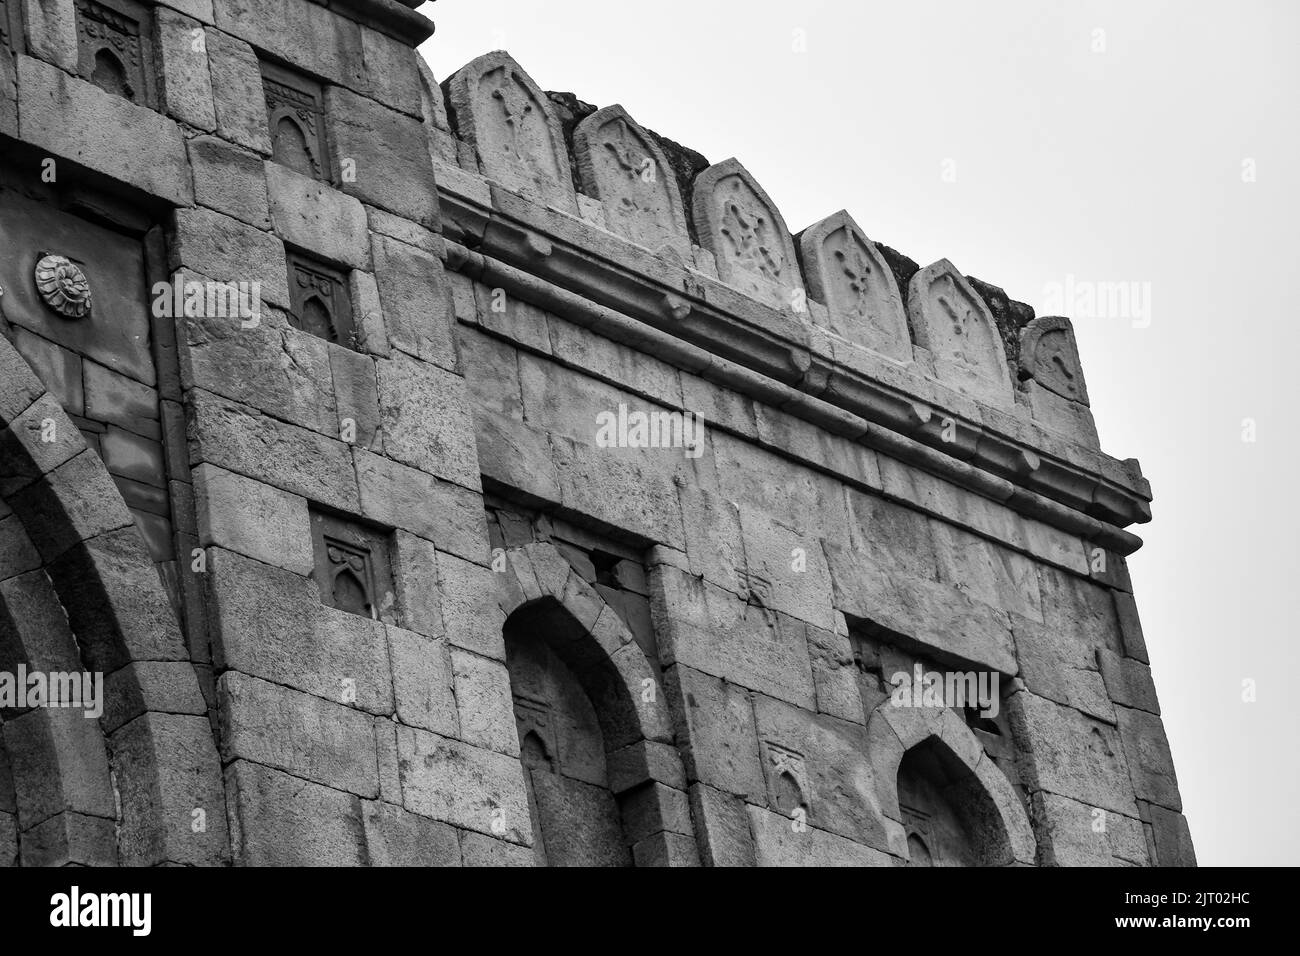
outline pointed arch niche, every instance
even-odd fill
[[[698,861],[693,836],[673,831],[674,809],[685,805],[684,776],[680,756],[672,742],[671,726],[658,673],[613,608],[576,572],[552,544],[534,543],[506,551],[506,570],[501,576],[505,645],[538,865],[688,865]]]

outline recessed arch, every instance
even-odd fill
[[[627,862],[671,859],[667,833],[646,831],[644,822],[668,819],[667,788],[680,789],[684,778],[658,673],[615,610],[573,568],[553,544],[535,543],[505,551],[505,570],[500,576],[500,605],[506,616],[505,638],[522,753],[530,790],[539,862],[557,863],[547,855],[546,819],[540,819],[543,785],[573,791],[573,801],[587,806],[584,822],[596,847],[566,838],[558,862],[583,858],[583,854],[604,854],[600,862],[614,864],[618,856],[610,846],[611,819],[620,827]],[[536,775],[562,773],[574,784]],[[603,801],[602,787],[614,802]]]
[[[900,828],[896,852],[909,852],[918,843],[932,856],[936,855],[935,838],[916,826],[909,827],[900,798],[900,769],[903,773],[904,789],[911,783],[922,790],[926,783],[943,791],[944,800],[954,808],[961,825],[971,831],[966,834],[972,857],[968,862],[984,865],[1034,864],[1037,847],[1027,812],[1007,778],[986,753],[965,722],[948,708],[897,707],[884,703],[875,710],[867,724],[867,747],[875,778],[880,810]]]

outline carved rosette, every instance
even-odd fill
[[[81,268],[63,256],[45,255],[37,263],[34,271],[36,286],[43,300],[50,309],[66,318],[79,319],[90,314],[92,306],[92,295],[88,280]]]

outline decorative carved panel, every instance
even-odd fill
[[[775,810],[788,817],[792,817],[798,809],[807,813],[811,806],[811,797],[804,755],[797,751],[770,741],[763,741],[767,764],[766,768],[770,801]]]
[[[322,603],[340,610],[398,625],[392,574],[390,536],[364,525],[322,512],[312,511],[311,518],[315,564],[313,576],[320,592]]]
[[[1089,401],[1073,327],[1068,317],[1042,316],[1030,321],[1021,333],[1021,361],[1022,377],[1028,377],[1061,397],[1086,405]]]
[[[737,160],[729,159],[702,171],[695,181],[692,212],[701,244],[715,256],[720,279],[738,290],[777,308],[788,309],[803,299],[795,294],[802,286],[793,243],[780,213],[765,192]]]
[[[559,123],[546,95],[507,53],[496,51],[477,58],[457,71],[447,82],[448,96],[460,137],[476,148],[483,174],[509,188],[571,213],[577,209],[567,151]]]
[[[326,124],[322,91],[319,84],[293,71],[264,61],[261,65],[273,160],[304,175],[320,181],[330,181],[331,173],[327,150]]]
[[[589,195],[602,201],[608,227],[612,231],[653,251],[668,245],[689,258],[690,244],[684,211],[675,176],[663,151],[650,135],[631,118],[621,106],[615,105],[599,110],[584,119],[574,131],[575,156],[582,188]]]
[[[809,296],[827,305],[831,330],[846,339],[901,362],[911,362],[913,358],[911,341],[901,297],[892,271],[877,249],[847,212],[842,210],[808,228],[799,238]]]
[[[343,272],[299,253],[289,253],[288,263],[292,311],[289,318],[293,327],[352,349],[357,347],[348,283]]]
[[[908,310],[919,346],[929,349],[933,357],[937,377],[945,384],[991,405],[1006,407],[1014,403],[1005,350],[992,315],[979,295],[949,261],[941,260],[917,272],[909,285]]]
[[[151,107],[155,105],[151,15],[148,7],[130,0],[77,0],[78,68],[81,76],[107,92],[138,104]]]

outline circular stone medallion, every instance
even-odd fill
[[[67,318],[78,319],[87,316],[91,312],[92,296],[87,278],[79,266],[64,257],[56,255],[46,255],[37,262],[34,272],[37,287],[45,303],[55,312]]]

